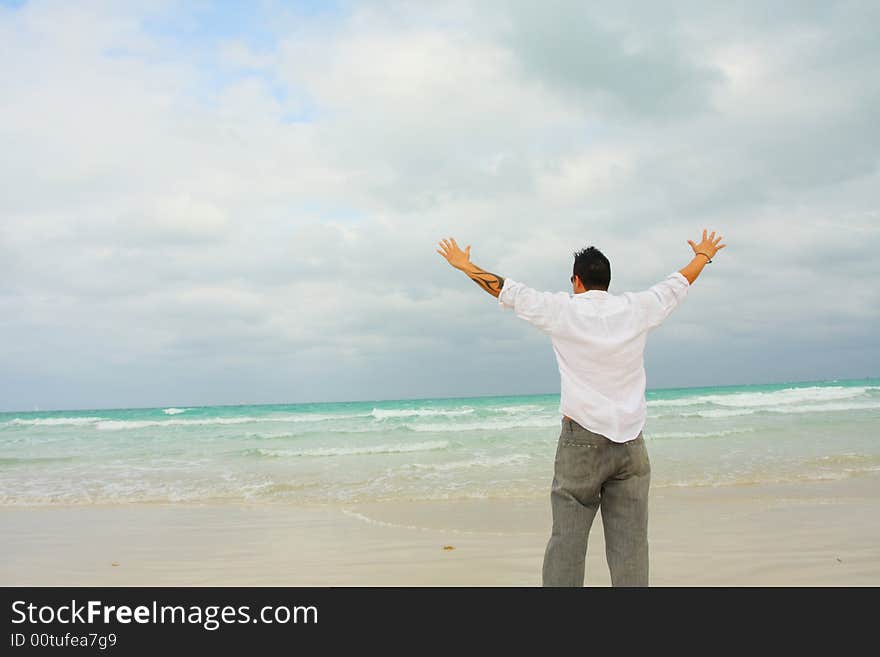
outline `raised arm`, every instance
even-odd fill
[[[720,244],[721,236],[715,237],[715,231],[707,238],[705,229],[701,242],[697,244],[688,240],[695,254],[690,263],[680,270],[672,273],[664,279],[645,291],[633,293],[632,297],[644,311],[642,317],[645,329],[650,330],[660,325],[686,298],[690,286],[696,279],[704,267],[725,244]]]
[[[505,279],[499,275],[488,272],[471,263],[469,259],[470,253],[470,244],[463,252],[458,246],[454,238],[450,238],[439,241],[437,252],[445,258],[451,266],[462,271],[483,289],[494,297],[498,297],[504,284]]]
[[[717,252],[726,246],[726,244],[720,244],[722,236],[715,237],[715,231],[712,231],[708,238],[706,229],[704,229],[702,235],[702,240],[698,245],[689,239],[688,242],[694,251],[695,254],[692,260],[683,268],[679,271],[688,281],[690,285],[696,280],[705,265],[714,258]]]

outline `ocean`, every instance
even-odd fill
[[[548,495],[561,420],[558,394],[385,401],[0,413],[0,505],[10,506],[151,503],[207,503],[310,504],[479,498],[534,498]],[[652,467],[652,487],[738,486],[758,483],[838,479],[880,470],[880,378],[775,384],[647,390],[648,417],[644,432]]]

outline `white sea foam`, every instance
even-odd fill
[[[275,418],[271,418],[271,421],[298,422],[318,422],[334,420],[340,420],[371,417],[371,413],[334,414],[306,413],[293,415],[281,416]]]
[[[258,448],[254,450],[248,450],[248,453],[271,457],[324,457],[399,453],[428,451],[444,449],[450,445],[447,441],[430,441],[421,443],[399,444],[390,444],[353,447],[332,447],[301,450],[277,449]]]
[[[669,417],[674,416],[689,417],[720,418],[754,414],[760,412],[784,414],[813,413],[870,410],[880,408],[880,402],[867,401],[860,403],[821,403],[805,405],[764,406],[756,408],[730,409],[709,409],[692,412],[659,414],[658,417]]]
[[[807,402],[823,402],[864,397],[869,387],[812,386],[814,387],[790,388],[769,392],[736,393],[732,395],[708,395],[708,401],[725,406],[748,407],[760,407]]]
[[[100,430],[115,430],[138,429],[149,427],[189,426],[222,425],[230,425],[271,422],[278,423],[294,423],[317,422],[358,417],[366,417],[366,415],[339,415],[317,414],[270,416],[260,417],[242,416],[203,418],[186,418],[162,420],[107,420],[103,418],[97,418],[102,422],[97,422],[96,428]]]
[[[230,417],[225,418],[184,419],[174,420],[105,420],[97,423],[95,427],[99,430],[118,430],[137,429],[149,427],[190,426],[246,424],[260,421],[260,418],[246,417]]]
[[[880,390],[879,386],[811,386],[809,387],[787,388],[774,391],[725,393],[721,394],[709,394],[677,399],[649,400],[647,404],[649,408],[675,407],[705,404],[711,404],[728,407],[751,408],[810,402],[823,402],[864,397],[872,390]]]
[[[688,478],[677,480],[652,482],[652,486],[658,488],[672,487],[677,488],[700,488],[704,487],[715,488],[721,488],[733,486],[760,485],[783,483],[792,483],[822,481],[833,481],[846,479],[863,475],[867,473],[880,471],[880,467],[867,467],[843,468],[834,471],[822,470],[786,473],[743,473],[739,476],[727,477],[720,475],[716,477]]]
[[[800,413],[823,412],[836,412],[845,411],[868,410],[880,408],[880,401],[875,402],[855,403],[829,403],[818,405],[808,405],[792,406],[774,407],[765,409],[775,413]]]
[[[658,417],[692,417],[715,418],[732,417],[736,416],[749,415],[756,413],[756,409],[711,409],[699,411],[679,413],[663,414],[658,415]]]
[[[522,428],[540,428],[559,427],[561,422],[561,416],[547,417],[538,416],[522,419],[499,418],[495,419],[489,418],[481,421],[466,423],[451,423],[447,424],[437,423],[425,423],[405,425],[416,432],[455,432],[489,430],[504,430]]]
[[[713,431],[701,432],[657,432],[645,433],[644,436],[647,439],[686,438],[722,437],[727,435],[743,433],[754,432],[755,428],[743,428],[739,429],[734,429]]]
[[[537,411],[543,411],[545,412],[550,409],[550,406],[530,405],[525,405],[491,408],[487,410],[498,411],[513,414],[533,413]],[[557,407],[553,405],[552,407],[554,411]]]
[[[167,408],[163,409],[163,412],[168,415],[175,415],[184,413],[191,409],[183,408],[185,409],[175,408]]]
[[[874,470],[880,463],[880,456],[860,453],[850,452],[846,453],[827,455],[806,460],[805,464],[809,466],[819,466],[825,468],[830,467],[851,466],[855,466],[859,469],[863,469]]]
[[[440,416],[460,416],[474,413],[474,408],[468,408],[456,410],[436,409],[382,409],[374,408],[370,414],[377,420],[382,420],[390,418],[407,417]]]
[[[11,425],[34,426],[80,426],[94,424],[105,419],[101,417],[57,417],[55,418],[38,418],[28,419],[16,418],[6,423]]]
[[[648,400],[646,403],[649,409],[657,407],[668,407],[666,406],[677,407],[695,405],[710,403],[706,398],[708,396],[702,396],[698,397],[689,397],[677,399]]]
[[[440,471],[442,472],[468,469],[476,467],[481,468],[488,468],[521,463],[531,459],[530,455],[517,453],[497,457],[479,456],[472,459],[430,464],[412,463],[405,467],[417,470]]]
[[[186,418],[162,420],[115,420],[103,417],[66,417],[44,418],[15,418],[5,423],[6,425],[33,426],[93,426],[100,430],[115,430],[138,429],[147,427],[221,425],[241,424],[267,422],[295,423],[306,422],[315,422],[356,417],[364,417],[368,415],[349,415],[343,416],[312,414],[310,415],[300,415],[253,417],[249,416],[202,418]]]

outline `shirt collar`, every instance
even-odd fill
[[[610,292],[603,290],[597,290],[588,290],[582,293],[574,294],[574,297],[579,298],[579,297],[588,298],[602,298],[608,296]]]

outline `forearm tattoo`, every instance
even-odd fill
[[[466,271],[467,275],[479,285],[483,289],[492,295],[497,297],[500,293],[505,281],[503,277],[493,273],[488,272],[475,266],[474,271]]]

